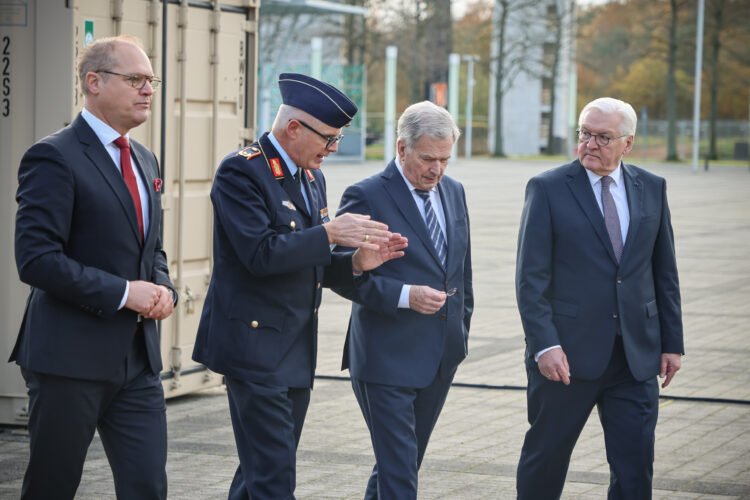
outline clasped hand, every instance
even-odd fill
[[[130,281],[128,296],[126,300],[125,307],[135,311],[145,318],[160,320],[165,319],[171,315],[174,309],[172,295],[169,289],[164,286],[145,281]]]

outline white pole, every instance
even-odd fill
[[[475,55],[467,55],[462,58],[467,61],[467,91],[465,107],[465,117],[466,121],[465,134],[465,158],[469,159],[472,155],[472,138],[473,116],[473,88],[475,84],[474,75],[474,61],[479,59],[479,56]]]
[[[388,46],[386,49],[385,94],[384,113],[384,160],[387,165],[395,155],[395,146],[396,86],[397,58],[398,50],[396,46]]]
[[[448,94],[448,110],[457,125],[459,122],[459,81],[460,59],[460,55],[452,52],[449,57],[449,71]],[[457,154],[457,143],[454,142],[450,162],[451,164],[455,163]]]
[[[704,20],[704,0],[699,0],[698,4],[696,45],[695,74],[694,80],[695,82],[693,118],[693,150],[692,154],[693,164],[693,171],[697,173],[699,165],[700,116],[702,69],[703,36]]]
[[[500,84],[498,77],[498,65],[499,49],[497,39],[499,35],[497,31],[497,26],[499,15],[499,4],[496,0],[493,7],[491,44],[490,51],[489,95],[488,98],[488,120],[487,143],[487,150],[491,155],[494,151],[495,147],[496,107],[496,101],[495,97],[496,91],[496,85]]]
[[[322,79],[322,38],[318,37],[311,37],[311,72],[310,76],[317,79]]]

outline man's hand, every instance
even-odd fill
[[[368,248],[358,248],[352,256],[352,267],[355,272],[359,272],[371,270],[392,259],[403,257],[404,253],[402,250],[408,246],[408,242],[407,238],[398,233],[392,233],[391,237],[386,243],[379,246],[377,250],[372,250]]]
[[[170,290],[164,286],[145,281],[129,281],[129,293],[124,307],[135,311],[145,318],[161,320],[169,316],[173,311],[174,306]]]
[[[171,315],[174,309],[174,304],[171,291],[166,287],[162,285],[158,285],[160,292],[160,297],[157,303],[146,313],[141,315],[144,317],[157,320],[161,320],[165,319]]]
[[[443,305],[447,297],[447,292],[436,290],[428,286],[412,285],[409,292],[409,308],[423,314],[435,314]]]
[[[551,381],[561,381],[566,385],[570,385],[570,371],[566,355],[560,346],[549,350],[542,354],[537,361],[538,367],[542,375]]]
[[[160,287],[150,282],[140,281],[130,281],[128,295],[124,307],[132,310],[144,316],[159,302],[161,291]]]
[[[660,378],[666,378],[661,386],[663,388],[667,387],[676,373],[681,367],[681,355],[674,353],[662,353],[661,360]]]
[[[330,222],[322,224],[328,235],[329,243],[347,247],[358,248],[365,248],[375,251],[379,251],[381,244],[387,244],[392,234],[388,230],[388,226],[382,223],[376,221],[370,220],[370,216],[346,213],[338,216]]]

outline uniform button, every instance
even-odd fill
[[[446,319],[446,315],[444,314],[440,314],[439,318],[440,320],[444,320]]]
[[[314,307],[313,313],[316,314],[317,314],[318,310],[317,306],[315,309]]]
[[[616,319],[618,318],[618,314],[617,313],[613,313],[612,316],[615,320]]]
[[[617,277],[616,282],[617,284],[621,284],[622,283],[622,279],[621,277]]]
[[[321,288],[321,284],[319,281],[317,284],[317,289],[320,289]]]
[[[445,282],[445,287],[448,288],[450,287],[450,282],[448,281]]]
[[[296,226],[296,223],[293,219],[290,223],[290,226],[293,230]]]
[[[254,320],[251,323],[252,328],[257,328],[259,325],[258,321]]]

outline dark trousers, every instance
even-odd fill
[[[118,499],[165,499],[167,495],[166,460],[167,454],[166,407],[160,378],[149,367],[142,331],[137,332],[129,353],[116,377],[106,381],[82,380],[22,370],[27,385],[30,403],[29,427],[30,443],[30,457],[23,483],[21,499],[73,499],[79,484],[87,451],[97,429],[113,473],[115,490]]]
[[[621,337],[617,337],[608,368],[600,379],[591,381],[572,379],[569,386],[550,381],[541,375],[536,366],[527,368],[528,384],[527,394],[529,429],[526,434],[517,472],[517,491],[519,500],[544,500],[560,498],[563,488],[573,448],[595,404],[604,433],[607,458],[610,468],[610,484],[607,499],[651,500],[654,451],[654,436],[658,415],[658,383],[656,377],[641,382],[634,379],[627,365]]]
[[[354,392],[370,432],[376,463],[369,479],[365,495],[366,500],[404,500],[409,499],[416,500],[418,485],[418,471],[425,453],[429,439],[442,409],[455,373],[455,368],[451,370],[440,370],[431,384],[423,389],[382,385],[351,378]]]
[[[255,500],[282,500],[293,499],[296,482],[296,452],[310,399],[310,389],[267,385],[225,377],[231,418],[240,462],[231,485],[228,498],[232,500],[250,499]]]

